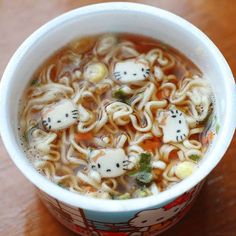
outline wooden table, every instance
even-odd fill
[[[209,176],[205,185],[199,197],[191,211],[188,214],[177,226],[162,235],[169,236],[183,236],[188,235],[195,236],[200,235],[215,236],[232,236],[236,235],[236,167],[234,154],[236,156],[236,136],[235,136],[224,158]],[[0,177],[1,181],[0,188],[0,236],[14,236],[27,235],[46,236],[75,235],[62,226],[52,217],[38,198],[32,185],[23,176],[11,161],[2,143],[0,143]],[[21,0],[1,0],[0,5],[0,73],[2,73],[8,61],[13,53],[26,37],[43,24],[54,17],[62,13],[81,6],[103,1],[89,0],[53,0],[47,1]],[[232,69],[236,74],[236,1],[232,0],[197,0],[193,1],[183,0],[141,0],[135,2],[140,2],[163,8],[173,12],[185,18],[197,26],[211,38],[223,53]]]

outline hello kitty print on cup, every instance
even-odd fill
[[[115,65],[113,74],[114,74],[115,81],[122,83],[132,83],[146,80],[149,76],[150,72],[150,69],[147,61],[143,59],[128,59],[130,60],[121,61],[116,63]]]
[[[59,102],[55,103],[54,103],[45,107],[42,111],[41,117],[43,126],[48,130],[52,130],[55,131],[64,129],[69,127],[75,123],[77,122],[79,114],[76,106],[72,101],[67,99],[64,99]]]
[[[164,143],[173,142],[181,142],[187,138],[189,133],[189,128],[184,113],[177,109],[173,108],[170,109],[165,111],[161,111],[158,115],[157,121],[159,122],[159,126],[162,128],[163,134],[163,141]]]
[[[135,232],[130,233],[129,236],[141,236],[158,235],[162,232],[170,227],[176,222],[180,220],[190,208],[192,204],[192,202],[195,198],[202,185],[194,187],[191,191],[185,193],[177,198],[173,201],[166,205],[160,208],[141,211],[136,214],[129,222],[130,226],[136,228]]]
[[[128,158],[125,153],[123,149],[119,148],[120,149],[104,149],[96,150],[92,151],[90,158],[91,166],[92,169],[98,171],[102,178],[110,178],[117,177],[122,175],[126,172],[129,163]]]
[[[131,219],[130,223],[129,221],[130,226],[137,228],[139,232],[143,232],[156,230],[160,230],[164,228],[169,226],[172,222],[171,218],[177,214],[185,207],[186,203],[181,203],[183,204],[177,205],[175,206],[170,209],[166,209],[165,207],[157,209],[147,210],[138,213],[135,218]]]

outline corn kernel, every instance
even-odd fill
[[[93,83],[97,83],[104,79],[107,76],[108,72],[106,65],[102,63],[94,63],[90,65],[89,65],[84,72],[83,77]]]
[[[175,169],[175,173],[178,178],[183,179],[189,176],[193,173],[196,168],[196,164],[192,162],[188,161],[184,161],[184,162],[177,164],[176,168]]]
[[[80,70],[76,70],[74,73],[74,78],[77,79],[81,79],[81,76],[82,74]]]

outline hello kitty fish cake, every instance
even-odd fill
[[[126,171],[128,164],[128,159],[123,149],[119,148],[120,149],[101,149],[92,151],[90,158],[91,166],[92,169],[97,171],[100,173],[101,177],[107,178],[111,178],[116,177],[123,175]]]
[[[120,82],[123,83],[132,83],[145,80],[149,77],[150,71],[150,69],[147,61],[143,59],[128,59],[130,60],[121,61],[116,63],[114,69],[114,76],[115,80]]]
[[[186,120],[183,113],[179,110],[175,109],[169,109],[171,110],[161,112],[158,117],[159,126],[162,128],[163,132],[163,141],[164,143],[173,142],[181,142],[186,139],[189,133],[189,128]]]
[[[72,101],[67,99],[64,99],[59,102],[54,103],[45,107],[42,111],[41,115],[42,121],[43,126],[48,130],[54,130],[52,131],[61,130],[69,127],[77,121],[79,115],[78,114],[78,110],[76,106]]]

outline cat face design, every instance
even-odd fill
[[[161,112],[158,117],[159,126],[162,128],[163,134],[163,141],[164,143],[173,142],[181,142],[186,139],[189,133],[189,128],[186,120],[184,115],[180,110],[174,109],[169,109],[171,110]]]
[[[129,223],[132,227],[142,228],[144,227],[148,227],[159,223],[165,220],[163,216],[164,216],[165,212],[163,208],[161,208],[159,209],[150,210],[139,212],[136,216],[136,217],[132,219]]]
[[[42,121],[43,126],[48,130],[53,130],[55,131],[65,129],[77,122],[78,116],[78,110],[76,106],[72,101],[67,99],[64,99],[56,103],[46,106],[43,110],[41,115]]]
[[[101,150],[96,150],[92,151],[90,158],[91,166],[92,169],[97,171],[100,173],[101,177],[108,178],[112,178],[120,176],[124,174],[128,165],[128,159],[123,149],[99,149]]]
[[[127,60],[119,62],[116,63],[114,68],[114,72],[113,72],[115,80],[121,83],[132,83],[140,81],[143,81],[148,78],[150,73],[150,69],[147,61],[140,59],[130,59],[128,60]]]
[[[185,204],[185,203],[172,207],[171,209],[160,208],[158,209],[147,210],[140,212],[129,222],[130,225],[134,227],[141,228],[148,230],[148,227],[164,222],[172,218],[176,215],[184,208]]]

